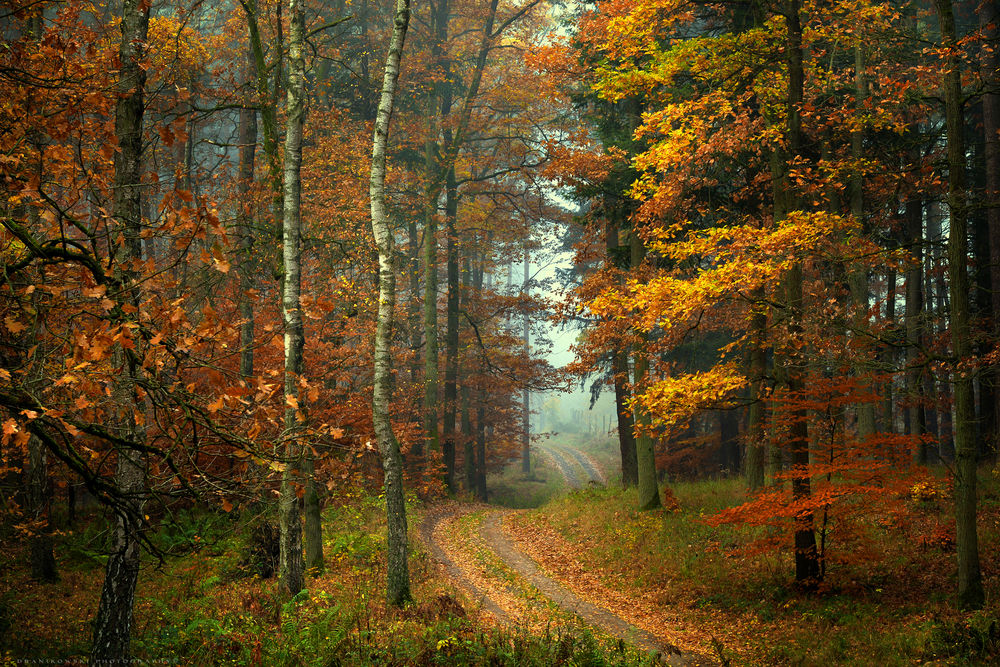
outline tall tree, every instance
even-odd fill
[[[799,0],[791,0],[786,7],[785,19],[787,32],[786,53],[788,72],[787,106],[785,138],[789,170],[793,163],[801,158],[803,149],[802,111],[805,75],[803,57],[801,7]],[[805,407],[796,407],[793,412],[789,433],[790,462],[792,467],[792,498],[804,505],[810,494],[808,412]],[[795,518],[795,551],[796,581],[807,587],[814,586],[820,573],[812,510],[804,506]],[[796,263],[789,270],[785,278],[789,316],[789,330],[793,339],[801,332],[803,312],[802,264]],[[788,388],[791,395],[801,398],[805,390],[805,361],[802,350],[795,348],[788,356]],[[797,210],[801,205],[801,200],[788,190],[788,172],[782,174],[781,196],[786,198],[786,211]]]
[[[143,434],[137,414],[143,409],[137,394],[136,380],[139,361],[120,341],[114,347],[111,364],[119,370],[111,388],[117,411],[113,423],[114,434],[118,437],[115,482],[126,500],[115,508],[112,551],[108,559],[95,625],[90,660],[93,664],[131,663],[130,646],[135,591],[139,570],[143,499],[146,488],[146,462],[143,449],[125,444],[142,442]],[[142,259],[142,171],[146,70],[144,60],[151,5],[143,0],[124,0],[120,25],[121,39],[118,54],[120,66],[116,87],[115,134],[119,145],[114,158],[113,213],[115,232],[112,237],[120,237],[113,259],[115,278],[122,287],[116,306],[120,326],[124,326],[128,312],[136,312],[141,300],[135,267]]]
[[[395,268],[393,232],[387,210],[385,189],[387,140],[395,99],[401,58],[410,18],[410,0],[396,0],[394,25],[387,55],[381,95],[376,118],[372,152],[370,188],[372,231],[377,245],[379,261],[379,288],[374,365],[373,418],[377,443],[382,457],[387,517],[387,599],[391,604],[402,606],[411,598],[408,563],[407,524],[403,480],[402,460],[398,442],[393,432],[390,416],[390,405],[392,391],[391,350],[395,304]]]
[[[952,352],[956,361],[954,373],[954,410],[956,547],[958,563],[958,593],[960,605],[967,608],[981,608],[985,599],[979,560],[977,522],[977,451],[975,437],[975,410],[972,379],[972,344],[970,320],[967,229],[968,207],[965,179],[966,161],[962,88],[962,68],[952,0],[935,0],[940,25],[942,45],[946,52],[943,82],[947,141],[949,226],[948,247],[948,267]]]
[[[301,0],[289,0],[289,63],[286,110],[286,133],[284,150],[283,199],[283,285],[282,304],[285,358],[284,371],[284,437],[285,445],[279,503],[280,547],[279,566],[279,585],[286,594],[295,595],[304,587],[304,566],[302,554],[302,531],[298,497],[295,487],[302,465],[302,446],[300,442],[305,407],[303,394],[300,390],[304,367],[303,360],[304,335],[301,302],[301,183],[302,141],[305,108],[305,18]]]

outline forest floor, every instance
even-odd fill
[[[981,470],[980,548],[988,605],[977,612],[960,612],[954,605],[954,544],[948,540],[951,510],[945,471],[936,471],[940,496],[916,502],[906,517],[869,517],[867,541],[830,542],[827,578],[819,592],[796,591],[787,548],[754,548],[759,531],[707,524],[705,518],[746,498],[741,479],[722,479],[670,483],[677,507],[637,513],[635,491],[622,491],[613,478],[616,462],[615,444],[562,438],[536,446],[532,474],[525,477],[518,462],[490,480],[491,503],[408,501],[413,537],[410,566],[414,603],[400,610],[384,603],[385,500],[362,486],[337,488],[324,508],[325,571],[308,576],[307,589],[290,600],[278,594],[274,580],[263,580],[246,571],[246,541],[254,516],[219,510],[178,510],[152,537],[170,556],[163,563],[146,557],[138,583],[132,646],[135,657],[168,665],[569,665],[710,664],[733,665],[1000,665],[1000,471]],[[18,665],[29,659],[69,665],[85,662],[103,574],[108,535],[104,518],[97,512],[58,537],[59,582],[31,581],[25,545],[11,533],[0,533],[0,665]]]
[[[538,444],[533,475],[519,478],[519,463],[497,485],[504,493],[490,505],[450,502],[437,505],[426,516],[420,535],[470,605],[498,622],[537,632],[556,624],[589,628],[594,634],[639,648],[670,664],[777,665],[981,665],[1000,664],[1000,565],[995,556],[1000,538],[1000,488],[995,471],[984,474],[981,490],[981,550],[988,597],[986,609],[966,613],[954,609],[954,549],[947,536],[951,510],[942,478],[940,497],[914,504],[915,511],[905,519],[872,517],[872,534],[854,544],[832,546],[827,581],[815,593],[798,592],[792,583],[789,554],[754,550],[755,531],[707,525],[704,517],[739,502],[744,493],[740,480],[711,480],[672,484],[680,506],[648,513],[636,513],[634,492],[605,486],[603,469],[612,470],[614,454],[609,443],[583,451],[567,442]],[[539,479],[560,487],[550,497],[533,488]],[[535,505],[517,497],[521,487],[527,498],[544,498]]]

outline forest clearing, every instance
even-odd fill
[[[0,531],[0,661],[16,664],[974,665],[1000,663],[1000,48],[994,0],[603,0],[568,4],[545,0],[113,0],[8,0],[0,4]]]

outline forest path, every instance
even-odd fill
[[[561,451],[567,453],[577,461],[589,477],[591,482],[602,485],[606,483],[606,479],[590,456],[578,449],[570,447],[560,447]]]
[[[579,450],[569,447],[541,444],[543,445],[534,445],[536,449],[554,462],[570,489],[581,489],[587,482],[604,485],[605,481],[604,477],[590,457]],[[585,480],[579,473],[579,469],[573,463],[574,459],[582,470],[584,474],[590,480]]]
[[[432,556],[441,563],[449,578],[484,610],[502,624],[523,627],[536,632],[547,630],[552,623],[572,626],[585,624],[601,634],[619,639],[639,649],[659,654],[663,664],[693,666],[718,664],[696,652],[701,646],[692,646],[684,635],[671,630],[671,618],[662,614],[649,614],[647,601],[631,598],[620,590],[610,590],[600,582],[600,574],[585,571],[565,542],[535,530],[523,511],[499,509],[484,505],[449,502],[435,507],[425,516],[420,532]]]

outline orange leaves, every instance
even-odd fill
[[[8,316],[4,318],[5,326],[9,332],[15,335],[25,330],[27,327],[12,316]]]
[[[223,274],[228,273],[231,267],[229,262],[225,258],[219,245],[214,243],[211,249],[211,254],[214,268]]]

